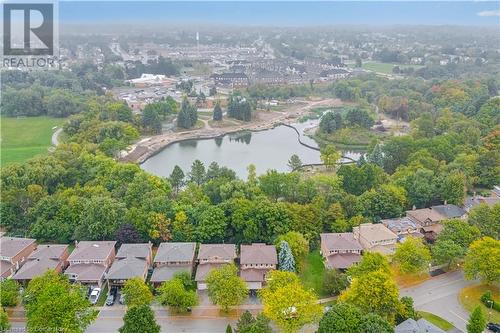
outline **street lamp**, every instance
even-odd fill
[[[491,317],[492,309],[494,302],[493,300],[488,300],[489,305],[490,305],[489,307],[490,309],[488,313],[488,322],[490,322]]]

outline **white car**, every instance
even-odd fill
[[[95,305],[97,302],[99,298],[101,291],[101,289],[99,288],[94,288],[91,293],[89,297],[91,304]]]

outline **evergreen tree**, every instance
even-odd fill
[[[280,270],[285,271],[294,272],[295,270],[295,261],[291,250],[287,241],[282,241],[280,245],[280,249],[278,258],[279,262],[279,266]]]
[[[188,100],[185,96],[181,104],[181,108],[178,115],[177,120],[177,126],[183,128],[189,128],[194,127],[198,119],[198,116],[196,107],[191,105]]]
[[[224,332],[229,333],[233,333],[232,327],[228,324],[226,328],[226,331]]]
[[[195,160],[192,165],[191,168],[190,175],[189,173],[190,180],[198,185],[201,185],[205,180],[206,176],[206,172],[204,164],[199,160]]]
[[[221,121],[223,117],[222,108],[221,110],[220,104],[221,103],[217,102],[214,108],[213,113],[213,120],[216,121]]]
[[[302,162],[298,155],[294,154],[290,157],[290,158],[288,162],[288,167],[293,171],[301,167],[302,166]]]
[[[169,180],[171,184],[174,188],[176,193],[177,194],[180,188],[183,186],[185,175],[182,169],[177,165],[176,164],[172,172],[169,177]]]
[[[468,333],[482,333],[486,325],[486,319],[479,305],[473,311],[469,317],[469,321],[466,327]]]
[[[384,155],[382,149],[381,144],[377,144],[374,148],[370,154],[368,154],[367,159],[368,162],[375,164],[383,168],[384,164]]]

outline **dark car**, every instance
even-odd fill
[[[500,324],[491,323],[491,322],[487,324],[487,328],[493,332],[496,333],[500,333]]]

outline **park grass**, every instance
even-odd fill
[[[400,64],[386,63],[378,62],[372,61],[374,62],[363,62],[362,64],[362,68],[366,70],[368,70],[379,73],[386,74],[393,74],[392,70],[394,66],[399,66],[400,69],[405,69],[411,67],[412,67],[416,70],[425,66],[420,65],[408,65]]]
[[[488,291],[491,291],[494,300],[499,301],[500,299],[500,287],[497,285],[493,285],[479,284],[466,287],[460,291],[459,298],[461,303],[465,309],[471,312],[479,305],[488,319],[488,314],[491,310],[491,315],[490,322],[500,322],[500,312],[493,309],[490,309],[483,304],[480,300],[481,296]]]
[[[304,266],[299,275],[301,280],[304,285],[305,289],[313,289],[318,296],[327,296],[323,288],[323,282],[326,270],[323,262],[323,258],[317,249],[309,253],[305,260]]]
[[[445,331],[449,331],[455,327],[450,323],[444,319],[434,314],[428,312],[422,311],[418,311],[421,317],[438,327]]]
[[[375,140],[381,140],[389,134],[359,127],[355,128],[344,128],[330,134],[322,133],[318,130],[316,132],[312,137],[321,144],[333,144],[340,149],[365,149]]]
[[[431,277],[427,271],[418,273],[407,274],[401,273],[397,266],[393,265],[391,269],[392,274],[397,285],[401,288],[406,288],[420,284],[431,278]]]
[[[19,118],[11,117],[0,117],[1,141],[1,155],[0,162],[2,166],[17,162],[23,162],[37,155],[47,153],[48,149],[51,145],[51,137],[54,131],[53,127],[62,125],[65,119],[44,116],[34,117]]]

